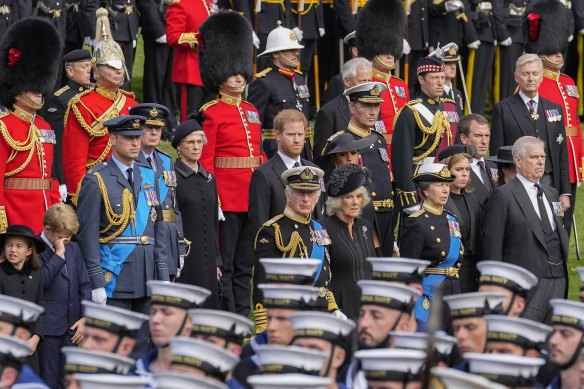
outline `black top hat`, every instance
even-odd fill
[[[0,235],[0,250],[4,251],[3,250],[5,241],[7,237],[15,236],[19,237],[23,237],[31,240],[38,254],[42,252],[46,249],[46,243],[41,239],[35,236],[34,232],[30,227],[23,225],[18,225],[14,224],[7,227],[6,232]]]
[[[168,117],[170,113],[167,107],[163,105],[154,103],[143,103],[132,107],[128,110],[131,115],[145,116],[146,120],[145,124],[153,126],[165,126],[165,121]]]
[[[180,124],[177,128],[175,132],[174,137],[171,143],[172,147],[176,149],[182,140],[186,137],[193,132],[198,131],[202,131],[201,126],[197,120],[193,119],[189,119]]]
[[[135,136],[144,134],[142,127],[146,120],[146,118],[142,116],[136,115],[122,115],[106,121],[102,124],[107,128],[110,133],[115,134],[129,136]]]
[[[502,146],[497,150],[497,154],[496,156],[492,156],[485,158],[489,161],[494,162],[498,164],[510,165],[514,165],[514,161],[512,153],[512,146]]]
[[[370,135],[364,138],[360,139],[355,139],[353,135],[349,133],[344,132],[340,132],[329,138],[330,140],[325,150],[325,154],[329,155],[346,152],[354,150],[360,150],[369,147],[375,143],[375,135]]]
[[[338,197],[349,193],[366,184],[366,174],[363,168],[359,165],[350,163],[335,169],[331,175],[327,186],[327,190],[329,197]]]

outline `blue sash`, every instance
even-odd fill
[[[318,279],[323,268],[325,255],[325,245],[318,245],[315,240],[313,243],[312,251],[310,255],[310,259],[317,259],[321,260],[321,263],[317,270],[313,283],[313,285],[316,285]],[[312,219],[312,231],[319,231],[324,230],[323,225],[316,220]]]
[[[166,198],[168,191],[168,187],[166,183],[164,178],[164,174],[160,171],[160,175],[158,178],[159,202],[162,204]],[[171,159],[161,153],[157,153],[162,161],[162,167],[163,171],[171,171]]]
[[[107,244],[100,244],[101,267],[106,279],[105,291],[108,297],[112,297],[116,287],[117,278],[121,272],[123,264],[136,247],[135,244]],[[146,190],[143,190],[145,184],[149,184],[154,191],[154,171],[150,168],[139,166],[141,177],[142,175],[142,186],[138,195],[138,202],[136,206],[135,218],[134,223],[129,223],[120,236],[138,236],[143,234],[150,220],[150,207],[147,203]]]
[[[444,275],[427,275],[423,277],[422,284],[423,293],[417,301],[415,308],[415,314],[417,321],[426,322],[428,318],[431,302],[436,289],[443,281],[447,277]],[[453,235],[452,230],[450,233],[450,246],[448,254],[441,263],[436,266],[436,268],[444,268],[453,267],[456,263],[459,257],[461,244],[459,237]],[[446,215],[449,222],[456,222],[456,218],[448,213]],[[424,304],[425,301],[427,302],[424,308]]]

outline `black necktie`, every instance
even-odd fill
[[[537,201],[540,215],[542,230],[547,236],[553,232],[551,224],[544,204],[543,195],[543,191],[542,187],[538,184],[533,184],[537,189]]]
[[[294,163],[293,168],[301,167],[300,163],[298,161]]]
[[[130,167],[131,168],[127,168],[126,173],[127,171],[127,179],[129,184],[133,191],[133,169]]]
[[[490,193],[493,189],[489,178],[486,172],[484,161],[478,161],[477,163],[479,166],[481,175],[484,185]]]
[[[156,172],[156,168],[153,160],[149,155],[146,159],[150,167]]]
[[[536,101],[532,99],[531,99],[527,102],[527,106],[530,112],[532,119],[537,120],[538,118],[537,112]]]

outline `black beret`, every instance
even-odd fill
[[[63,56],[63,61],[66,63],[79,62],[86,61],[90,61],[92,57],[90,52],[86,50],[80,49],[76,49],[78,50],[73,50]]]
[[[182,140],[186,137],[191,133],[197,131],[203,131],[198,121],[194,119],[189,119],[179,125],[176,130],[173,139],[171,143],[172,147],[176,149]]]
[[[476,147],[473,145],[468,145],[456,144],[447,147],[440,151],[438,155],[438,160],[441,161],[456,154],[465,154],[469,155],[474,158],[476,155]]]
[[[338,197],[349,193],[366,184],[366,174],[363,168],[359,165],[350,163],[335,169],[330,176],[327,188],[327,192],[330,197]]]

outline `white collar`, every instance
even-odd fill
[[[534,96],[536,97],[531,98],[527,96],[521,91],[517,92],[526,106],[530,100],[534,100],[537,106],[539,102],[539,95],[538,93]]]
[[[286,155],[279,150],[278,149],[278,154],[282,159],[287,168],[288,169],[292,168],[295,163],[297,162],[301,164],[302,166],[301,160],[299,155],[297,159],[298,160],[295,160]]]
[[[517,171],[516,176],[526,189],[534,188],[534,185],[539,183],[535,183],[531,181],[519,173],[519,171]]]

